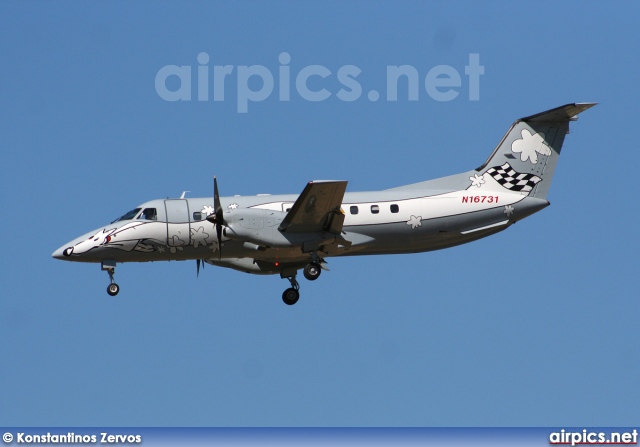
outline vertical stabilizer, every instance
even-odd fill
[[[495,188],[506,188],[513,192],[544,199],[546,198],[565,137],[569,130],[569,122],[577,119],[577,115],[595,105],[595,103],[577,103],[566,105],[544,112],[517,120],[511,127],[487,161],[478,169],[476,177],[483,183],[487,182],[486,189]]]

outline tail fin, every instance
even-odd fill
[[[596,105],[596,103],[576,103],[569,104],[517,120],[511,127],[487,161],[480,167],[475,170],[478,174],[491,176],[495,182],[491,181],[485,187],[505,188],[534,197],[545,199],[547,195],[565,136],[569,130],[569,122],[576,120],[578,114]]]

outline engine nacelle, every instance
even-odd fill
[[[291,247],[290,242],[278,231],[278,227],[286,215],[286,213],[272,210],[249,208],[241,208],[243,209],[228,210],[224,212],[225,227],[222,234],[230,239],[254,244],[258,246],[281,247]]]
[[[295,247],[302,247],[303,243],[314,240],[321,241],[327,239],[334,239],[333,235],[324,232],[318,233],[291,233],[281,232],[278,228],[287,213],[272,210],[245,208],[225,211],[224,216],[225,226],[223,230],[223,235],[228,238],[234,240],[254,244],[261,247],[286,248]]]

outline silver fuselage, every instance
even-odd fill
[[[427,195],[424,191],[403,189],[372,192],[346,193],[342,206],[345,216],[342,236],[353,244],[348,247],[338,246],[323,256],[365,255],[422,252],[446,248],[475,240],[499,232],[515,222],[546,207],[549,201],[516,193],[497,191],[477,193],[469,189],[447,192],[437,191]],[[65,244],[53,253],[53,258],[82,262],[135,262],[202,259],[223,265],[225,259],[260,260],[274,265],[273,270],[265,268],[252,273],[279,273],[275,264],[300,263],[308,262],[309,255],[296,246],[269,246],[259,251],[256,244],[223,236],[222,251],[220,256],[215,235],[215,225],[204,219],[214,203],[212,198],[178,199],[155,200],[139,205],[139,214],[132,219],[120,220],[88,233]],[[233,214],[235,210],[246,209],[263,210],[247,225],[259,235],[267,230],[275,231],[298,195],[260,195],[249,196],[222,197],[221,202],[226,214]],[[145,209],[155,209],[153,221],[140,214]]]

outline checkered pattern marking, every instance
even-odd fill
[[[493,178],[501,185],[509,190],[516,191],[530,192],[536,184],[542,180],[541,178],[533,174],[519,173],[512,168],[508,162],[503,165],[490,168],[485,172]]]

